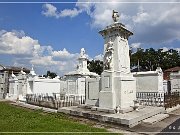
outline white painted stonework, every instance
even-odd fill
[[[104,66],[104,70],[102,74],[101,75],[101,84],[99,96],[99,107],[101,108],[114,109],[118,107],[120,107],[120,109],[125,109],[130,107],[134,105],[134,102],[133,102],[136,98],[136,83],[135,79],[130,71],[130,66],[129,49],[128,40],[129,36],[133,35],[133,33],[126,29],[124,25],[120,23],[115,22],[115,23],[109,26],[108,26],[103,30],[99,32],[103,37],[104,39],[104,60],[103,58]]]
[[[64,75],[67,76],[72,76],[70,77],[75,76],[83,76],[87,78],[92,77],[98,77],[99,75],[93,72],[90,72],[87,67],[87,60],[88,60],[85,53],[85,49],[83,48],[81,48],[80,57],[79,55],[78,62],[79,62],[77,66],[77,70],[70,72]]]
[[[35,73],[33,67],[32,70],[31,70],[29,75],[28,76],[27,90],[27,94],[45,94],[52,95],[54,93],[60,93],[60,81],[58,77],[51,79],[50,78],[38,77]]]
[[[67,95],[72,95],[79,96],[83,95],[84,97],[85,93],[85,80],[86,78],[81,77],[77,77],[73,76],[75,77],[68,77],[67,81],[66,79],[67,85],[67,89],[65,93]]]
[[[8,86],[7,81],[8,83],[8,73],[5,71],[1,72],[0,73],[0,99],[4,99],[6,95]],[[0,70],[3,70],[4,68],[4,67],[0,65]]]
[[[164,93],[167,93],[168,91],[168,81],[167,80],[163,80],[163,89]]]
[[[25,100],[26,93],[27,94],[46,94],[51,95],[54,93],[60,93],[60,82],[59,78],[55,77],[57,78],[51,79],[47,78],[39,77],[35,74],[33,67],[32,69],[28,75],[24,72],[21,69],[21,71],[16,77],[12,72],[12,74],[9,80],[9,92],[7,98],[8,99],[13,100],[17,100],[17,99],[21,100]]]
[[[137,72],[133,73],[133,75],[136,79],[136,92],[156,92],[161,93],[165,92],[163,88],[163,73],[161,68],[157,68],[156,71],[139,72]]]
[[[83,48],[82,47],[79,58],[78,57],[79,64],[78,62],[77,70],[70,72],[66,74],[65,75],[65,79],[60,81],[61,85],[61,92],[59,93],[63,93],[69,96],[71,95],[78,96],[85,96],[85,85],[86,79],[91,78],[95,78],[99,76],[98,74],[94,73],[89,71],[87,67],[87,60],[88,60],[85,53],[85,49]]]
[[[13,74],[13,71],[9,79],[9,92],[6,98],[12,100],[14,100],[18,99],[19,95],[18,97],[19,94],[18,89],[18,81],[17,77]]]
[[[86,105],[95,106],[99,106],[99,98],[100,84],[100,77],[96,77],[98,78],[87,78],[86,81],[86,103],[85,103]]]
[[[173,73],[173,71],[170,75],[171,89],[172,93],[173,92],[177,91],[180,92],[180,71],[176,73]]]
[[[13,73],[13,71],[9,79],[9,93],[7,95],[6,99],[15,100],[24,100],[25,95],[26,97],[27,91],[27,76],[26,74],[22,69],[16,77]]]
[[[36,94],[44,94],[48,93],[46,94],[51,95],[54,93],[60,93],[60,81],[59,79],[55,79],[41,78],[34,78],[33,81],[30,81],[29,79],[28,84],[28,89],[31,89],[27,91],[31,91],[31,93]]]
[[[18,96],[19,100],[23,100],[27,93],[27,75],[26,74],[22,69],[18,75],[17,74],[18,84]]]

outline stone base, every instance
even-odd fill
[[[148,124],[151,125],[163,120],[164,119],[170,116],[167,114],[158,114],[154,116],[144,120],[143,121],[144,124]]]
[[[72,115],[74,116],[78,116],[86,118],[93,119],[103,122],[110,122],[110,123],[126,125],[129,127],[132,127],[137,125],[143,121],[144,120],[158,114],[163,113],[165,109],[163,107],[159,107],[147,106],[143,108],[138,111],[133,111],[126,113],[122,114],[122,113],[117,114],[104,112],[104,109],[102,112],[96,111],[91,111],[91,109],[85,109],[73,106],[74,107],[67,107],[59,108],[58,111],[59,112]],[[96,109],[98,108],[94,108],[92,109]]]
[[[96,111],[101,112],[115,114],[116,112],[117,114],[116,109],[102,108],[90,105],[78,105],[78,108],[87,109],[91,110],[92,111]],[[121,108],[119,111],[119,113],[126,113],[134,111],[134,107],[133,106],[131,107],[125,108]],[[146,106],[141,105],[136,109],[138,110],[143,108]]]
[[[135,79],[132,74],[125,74],[123,75],[117,72],[104,71],[101,75],[101,90],[99,93],[99,107],[101,108],[116,109],[116,107],[125,108],[129,108],[129,107],[134,105],[134,102],[133,102],[136,98],[136,83]]]
[[[176,105],[178,106],[175,106],[171,108],[167,108],[165,111],[165,113],[171,113],[171,112],[176,110],[180,108],[180,105]]]

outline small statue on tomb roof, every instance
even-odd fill
[[[113,10],[112,17],[113,21],[116,23],[117,23],[119,19],[119,15],[118,12]]]
[[[83,57],[85,57],[85,49],[83,48],[81,48],[80,56]]]

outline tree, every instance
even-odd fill
[[[94,72],[100,75],[103,71],[103,61],[97,60],[91,60],[93,61],[88,61],[88,68],[90,72]]]
[[[54,78],[58,75],[57,74],[53,72],[47,71],[47,73],[46,77],[49,77],[53,79]]]
[[[138,60],[139,62],[139,66],[144,70],[156,70],[157,67],[161,67],[164,70],[177,66],[180,66],[180,56],[176,50],[171,49],[167,51],[164,51],[161,49],[156,50],[152,48],[146,49],[145,51],[141,48],[137,50],[137,52],[131,55],[131,67],[136,66],[138,66]]]

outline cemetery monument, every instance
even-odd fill
[[[102,74],[101,75],[101,84],[99,96],[99,106],[100,108],[109,109],[114,109],[118,107],[119,109],[123,111],[128,110],[134,105],[134,101],[136,98],[136,83],[135,79],[130,71],[130,63],[129,50],[128,39],[133,33],[126,28],[125,29],[125,25],[118,23],[119,15],[117,11],[116,13],[113,9],[113,13],[112,18],[114,22],[114,23],[108,26],[104,29],[99,32],[103,37],[104,39],[104,56],[103,60],[104,66],[104,70]]]

